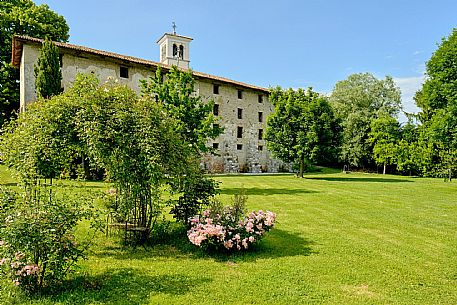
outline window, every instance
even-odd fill
[[[237,129],[237,138],[242,138],[243,132],[243,127],[238,126]]]
[[[237,144],[237,150],[242,150],[243,145],[241,144]]]
[[[213,109],[213,114],[216,116],[220,115],[219,114],[219,106],[218,104],[214,104]]]
[[[263,146],[261,145],[258,146],[258,151],[263,151]]]
[[[219,147],[219,143],[213,143],[213,149],[218,149]]]
[[[217,84],[213,84],[213,94],[219,94],[219,85]]]
[[[178,48],[176,44],[173,44],[173,48],[172,53],[173,51],[173,57],[177,57],[178,53]]]
[[[238,115],[237,113],[238,119],[242,119],[242,109],[240,108],[238,108]]]
[[[184,57],[184,47],[185,46],[181,45],[179,47],[179,55],[180,59],[183,59]]]
[[[263,95],[258,95],[258,101],[259,103],[263,103]]]
[[[259,122],[263,122],[263,112],[258,112],[258,120]]]
[[[261,140],[263,139],[263,129],[259,129],[258,132],[258,139]]]
[[[242,99],[243,93],[243,91],[242,90],[238,90],[238,99]]]
[[[127,67],[120,67],[120,77],[123,78],[129,78],[128,69]]]

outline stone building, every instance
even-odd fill
[[[204,166],[211,172],[277,172],[281,163],[271,157],[266,147],[263,137],[266,126],[266,118],[273,109],[269,99],[269,90],[264,88],[228,79],[199,72],[193,71],[196,94],[201,96],[204,101],[214,100],[215,104],[213,111],[218,118],[220,126],[224,128],[224,133],[208,144],[217,150],[217,155],[206,156]],[[192,39],[175,33],[166,33],[156,42],[159,44],[160,62],[156,62],[75,45],[66,43],[54,42],[60,52],[62,75],[62,86],[64,90],[70,86],[78,73],[93,73],[102,81],[113,78],[140,93],[140,80],[147,78],[160,66],[166,72],[173,64],[183,69],[189,69],[190,57],[189,46]],[[34,66],[39,56],[43,40],[24,36],[14,36],[13,41],[13,49],[12,62],[14,66],[20,69],[20,111],[25,111],[27,104],[31,103],[36,100]]]

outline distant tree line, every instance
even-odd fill
[[[436,51],[426,65],[426,80],[421,89],[416,93],[415,103],[422,110],[416,114],[406,114],[409,122],[400,124],[397,116],[402,111],[400,93],[392,78],[378,79],[369,73],[354,74],[336,84],[330,96],[324,96],[314,92],[310,89],[286,90],[278,87],[272,89],[270,98],[275,110],[269,118],[266,137],[269,148],[275,156],[286,162],[296,163],[301,177],[306,164],[337,165],[355,169],[376,170],[381,167],[383,172],[438,177],[451,179],[457,168],[457,32],[455,28],[451,35],[443,40]]]

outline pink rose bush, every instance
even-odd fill
[[[19,286],[33,286],[37,283],[40,272],[40,268],[35,264],[27,261],[25,254],[21,252],[17,252],[10,258],[4,258],[0,259],[0,269],[6,270],[9,269],[9,271],[12,276],[12,281],[14,285]],[[6,244],[1,240],[1,246],[6,246]]]
[[[253,244],[259,241],[263,236],[267,232],[273,227],[276,219],[276,214],[272,212],[259,210],[258,212],[253,211],[241,220],[237,220],[229,208],[223,213],[214,214],[211,210],[206,210],[202,216],[194,216],[191,220],[191,227],[187,234],[191,243],[197,246],[205,248],[224,249],[231,251],[239,251],[248,249]]]

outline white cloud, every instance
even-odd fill
[[[414,77],[394,78],[395,82],[401,91],[401,97],[404,111],[411,113],[416,113],[420,110],[415,104],[414,99],[413,99],[417,91],[421,88],[425,78],[424,76],[412,76]],[[401,113],[399,120],[403,122],[406,121],[406,117]]]

